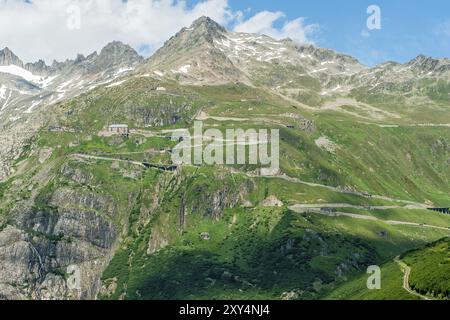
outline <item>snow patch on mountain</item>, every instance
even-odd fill
[[[115,76],[122,75],[120,74],[126,73],[135,69],[132,67],[128,67],[130,68],[120,68],[115,74]]]
[[[18,66],[13,65],[9,65],[7,66],[0,66],[0,73],[4,73],[14,75],[22,78],[30,82],[38,83],[43,80],[43,77],[39,76],[37,76],[26,70]]]
[[[5,102],[3,104],[2,108],[0,109],[0,113],[1,112],[6,109],[6,108],[9,104],[11,97],[12,91],[9,91],[8,97],[7,97]]]
[[[65,91],[63,90],[69,86],[69,85],[75,81],[75,79],[71,79],[63,83],[59,86],[58,85],[57,91],[60,92]]]
[[[128,80],[120,80],[122,81],[118,81],[107,86],[107,88],[109,88],[119,86],[127,81]]]
[[[316,69],[309,72],[309,74],[313,74],[323,72],[328,70],[328,68],[319,68],[321,69]]]
[[[9,65],[7,66],[0,66],[0,73],[3,73],[13,75],[21,78],[42,88],[45,88],[49,86],[58,76],[59,75],[48,76],[50,77],[45,77],[37,75],[35,75],[31,72],[20,67],[15,65]],[[20,93],[24,95],[24,91]]]
[[[39,83],[42,88],[45,88],[49,86],[59,75],[54,75],[56,76],[52,76],[45,78],[43,78]]]
[[[9,118],[10,123],[11,122],[14,122],[22,118],[19,116],[13,116]]]
[[[0,99],[6,99],[6,91],[7,89],[5,85],[1,85],[0,90]]]
[[[180,67],[178,71],[182,73],[186,74],[188,73],[190,68],[191,68],[191,65],[185,65],[181,67]]]
[[[24,111],[25,114],[29,114],[32,113],[33,109],[39,105],[40,105],[42,101],[40,100],[38,101],[33,101],[33,103],[28,108],[26,111]]]

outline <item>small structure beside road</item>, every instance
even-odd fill
[[[115,134],[120,134],[126,136],[130,135],[129,134],[129,130],[128,125],[124,124],[112,124],[108,126],[108,132]]]

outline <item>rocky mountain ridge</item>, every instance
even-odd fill
[[[450,146],[447,125],[433,122],[434,128],[415,123],[439,112],[448,118],[447,60],[420,56],[406,65],[389,62],[369,69],[350,56],[285,39],[278,40],[262,35],[230,32],[209,18],[202,17],[167,41],[152,57],[144,60],[130,47],[114,41],[99,52],[62,62],[25,64],[7,48],[1,52],[0,85],[0,182],[0,233],[0,297],[11,299],[125,299],[207,297],[225,291],[224,297],[316,298],[345,278],[421,244],[447,234],[448,219],[423,209],[447,199]],[[193,119],[203,119],[208,126],[221,130],[229,126],[280,129],[280,175],[271,179],[258,176],[258,167],[191,166],[172,168],[169,158],[175,144],[169,130],[192,125]],[[130,137],[104,134],[104,128],[111,123],[128,123]],[[77,290],[68,285],[72,266],[78,267],[82,280]],[[304,212],[289,211],[296,205],[308,206]],[[341,222],[335,209],[349,211]]]
[[[99,54],[95,52],[86,57],[79,55],[76,59],[63,62],[54,62],[50,67],[41,60],[37,62],[24,64],[8,47],[0,51],[0,125],[1,131],[0,136],[3,142],[0,146],[0,180],[11,174],[10,164],[13,159],[17,158],[23,145],[43,123],[46,117],[41,117],[37,114],[45,111],[48,106],[60,102],[85,92],[92,90],[98,86],[112,83],[117,79],[131,72],[143,59],[131,47],[120,42],[115,41],[104,47]],[[18,130],[24,126],[28,130]]]
[[[55,75],[62,70],[82,65],[87,69],[96,70],[94,69],[104,70],[122,65],[133,65],[142,61],[143,59],[136,51],[129,46],[119,41],[113,41],[105,46],[100,52],[99,55],[96,51],[90,54],[86,57],[79,53],[76,58],[72,60],[68,60],[61,62],[54,60],[52,64],[48,66],[42,59],[35,62],[24,63],[10,48],[6,47],[0,51],[0,66],[5,66],[14,65],[22,68],[36,75],[45,76]]]
[[[10,174],[6,159],[13,159],[17,157],[24,139],[18,138],[23,134],[15,129],[18,122],[35,122],[39,117],[28,117],[36,111],[101,86],[119,85],[124,81],[115,79],[139,76],[147,76],[162,80],[176,81],[182,84],[221,84],[239,82],[252,86],[261,87],[306,106],[318,107],[331,99],[350,96],[364,101],[375,95],[384,95],[387,102],[393,94],[399,97],[410,95],[418,96],[424,102],[436,100],[440,102],[450,101],[449,91],[450,67],[449,59],[436,59],[421,55],[406,64],[388,62],[369,69],[350,56],[309,45],[298,44],[289,39],[277,40],[263,35],[239,33],[228,31],[210,18],[202,17],[192,23],[191,27],[183,28],[149,58],[144,60],[128,45],[115,41],[104,47],[99,53],[95,52],[87,56],[79,55],[73,60],[54,62],[49,66],[43,61],[24,64],[8,47],[0,51],[0,126],[8,137],[14,136],[14,141],[20,141],[13,148],[7,142],[1,146],[0,155],[4,169],[0,169],[0,180]],[[28,127],[39,127],[38,123]],[[10,149],[18,150],[11,154]],[[3,141],[12,140],[4,137]]]

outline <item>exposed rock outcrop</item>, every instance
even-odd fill
[[[85,299],[95,297],[99,289],[101,273],[108,262],[118,236],[118,232],[111,220],[117,213],[113,199],[108,196],[98,195],[94,193],[80,192],[68,189],[60,189],[55,191],[48,202],[48,207],[40,208],[16,208],[12,215],[12,221],[0,233],[0,292],[8,299]],[[75,281],[75,285],[71,284],[70,280]],[[72,275],[71,270],[76,272]]]

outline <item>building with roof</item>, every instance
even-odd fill
[[[129,129],[128,125],[124,124],[112,124],[108,126],[108,132],[115,134],[122,134],[120,135],[128,136],[129,134]]]

